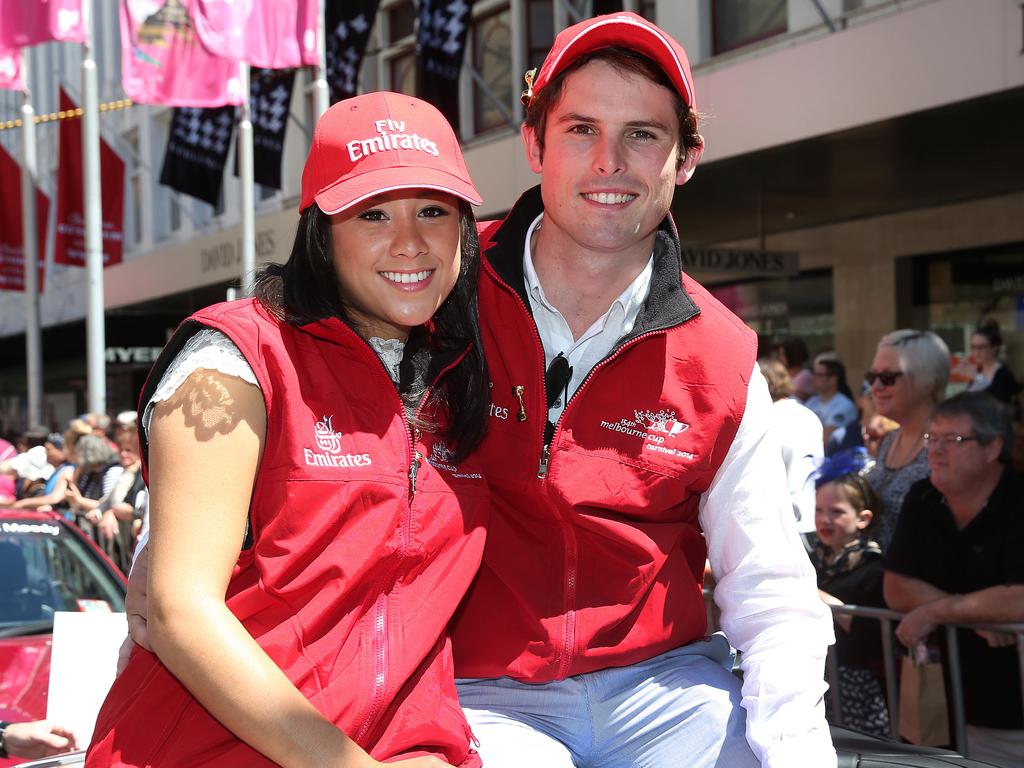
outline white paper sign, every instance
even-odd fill
[[[59,612],[55,613],[47,710],[47,719],[73,731],[80,749],[89,744],[98,712],[115,677],[118,651],[127,633],[126,613],[90,612]]]

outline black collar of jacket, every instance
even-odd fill
[[[654,268],[649,293],[630,334],[619,342],[650,332],[666,329],[687,321],[700,313],[700,308],[686,290],[682,282],[681,245],[671,216],[665,216],[656,234],[654,249]],[[507,216],[494,232],[492,244],[483,256],[498,276],[520,296],[529,311],[530,306],[523,269],[523,252],[526,234],[530,226],[544,208],[539,184],[522,194]]]

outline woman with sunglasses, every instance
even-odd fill
[[[257,298],[202,309],[182,324],[156,363],[142,394],[143,457],[151,491],[148,634],[154,653],[137,646],[100,711],[86,766],[213,766],[233,768],[272,766],[480,766],[455,691],[447,623],[476,573],[483,547],[488,489],[467,457],[483,435],[489,402],[476,310],[478,244],[470,204],[480,204],[451,127],[434,107],[407,95],[374,92],[337,103],[318,121],[304,171],[298,230],[289,261],[267,267],[257,281]]]
[[[882,549],[886,549],[894,531],[904,497],[911,485],[929,475],[924,438],[926,423],[934,406],[944,398],[950,370],[950,354],[944,341],[934,332],[904,329],[890,332],[880,340],[871,368],[864,377],[872,389],[871,393],[878,413],[898,423],[900,427],[886,435],[879,446],[876,464],[867,477],[887,512],[875,536]]]

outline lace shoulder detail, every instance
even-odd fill
[[[197,369],[215,370],[226,375],[233,376],[258,387],[260,386],[251,367],[235,344],[223,333],[214,329],[208,328],[200,331],[187,341],[163,374],[151,399],[147,402],[144,410],[142,428],[148,434],[151,425],[153,409],[156,403],[167,400],[172,397],[186,379]]]

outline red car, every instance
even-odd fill
[[[104,553],[75,526],[56,513],[0,509],[0,720],[17,722],[41,719],[46,715],[53,619],[55,611],[123,610],[127,579]],[[22,759],[0,760],[0,768],[20,764]]]

